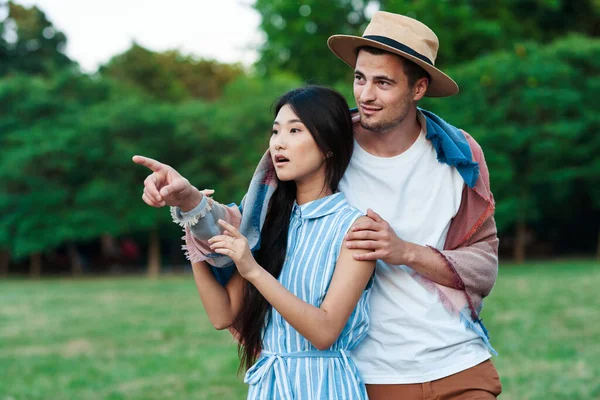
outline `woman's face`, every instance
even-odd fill
[[[325,182],[325,158],[310,132],[298,117],[289,105],[284,105],[280,110],[273,124],[273,129],[270,141],[270,152],[277,176],[282,181],[295,181],[301,183],[318,181]]]

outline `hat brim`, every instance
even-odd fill
[[[459,87],[451,78],[440,70],[424,61],[414,56],[390,46],[381,43],[374,40],[368,39],[361,37],[346,35],[333,35],[328,40],[327,44],[331,51],[339,58],[351,67],[355,69],[357,60],[357,48],[364,46],[369,46],[381,49],[408,59],[421,67],[430,74],[431,79],[425,96],[432,97],[445,97],[454,95],[459,92]]]

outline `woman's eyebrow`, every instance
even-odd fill
[[[295,123],[304,123],[301,120],[297,119],[292,119],[288,121],[288,124]],[[279,125],[281,124],[277,121],[275,121],[274,120],[273,125]]]

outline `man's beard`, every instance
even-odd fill
[[[410,110],[410,101],[406,101],[400,108],[399,113],[395,115],[393,119],[389,120],[384,120],[373,122],[368,122],[366,118],[364,118],[361,112],[360,124],[363,128],[367,130],[372,132],[383,133],[387,132],[393,129],[402,123],[406,118]]]
[[[391,130],[397,126],[406,119],[409,111],[409,107],[403,107],[402,112],[395,117],[394,119],[390,120],[386,120],[374,122],[367,122],[365,118],[361,117],[360,123],[363,129],[379,133],[383,133]]]

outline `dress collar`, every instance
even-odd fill
[[[343,193],[339,192],[301,205],[294,202],[292,213],[302,219],[313,219],[334,213],[347,205],[347,201]]]

